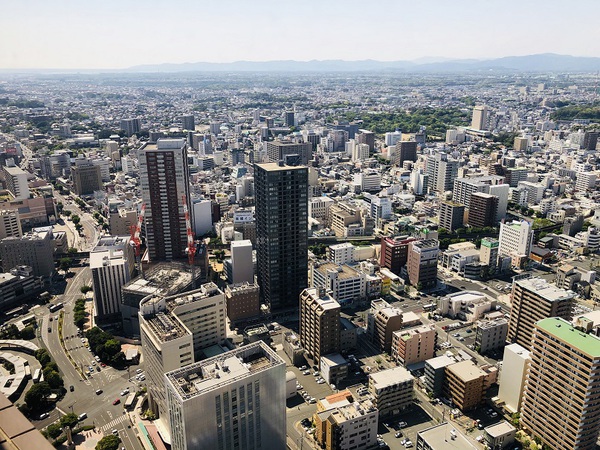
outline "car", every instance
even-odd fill
[[[114,435],[118,435],[118,430],[116,429],[114,429],[110,432]]]
[[[101,370],[100,366],[96,366],[96,371],[98,372],[102,371]]]
[[[116,399],[111,403],[114,405],[118,405],[120,403],[120,399],[116,398],[118,399]]]
[[[492,412],[490,415],[490,417],[495,418],[499,415],[498,414],[497,412]]]
[[[96,365],[96,361],[94,359],[94,362],[93,360],[91,364],[94,366]]]
[[[101,389],[99,389],[95,391],[96,395],[101,395],[103,392],[103,390]]]
[[[408,426],[407,422],[403,421],[400,421],[398,424],[399,429],[400,428],[404,428]]]
[[[307,366],[305,365],[301,366],[299,369],[300,371],[304,371],[307,370]]]
[[[85,338],[81,338],[81,342],[84,343],[86,342],[86,339]]]
[[[146,376],[142,375],[139,380],[141,381],[145,381],[145,377]]]
[[[83,412],[85,413],[83,413],[78,416],[78,420],[81,421],[87,418],[87,413]]]
[[[49,417],[49,413],[43,413],[39,416],[39,420],[43,420]]]
[[[400,431],[399,431],[395,433],[395,437],[398,438],[402,437],[403,435],[404,434]]]
[[[313,376],[317,377],[318,375],[319,377],[319,371],[315,370],[313,373]]]
[[[137,370],[136,368],[136,373],[138,373],[138,374],[143,372],[144,371],[140,368],[138,368]]]
[[[70,392],[74,392],[75,388],[74,389],[74,385],[70,385],[69,390],[70,388]]]
[[[49,333],[53,330],[52,329],[51,327],[48,327],[47,330]]]
[[[409,440],[404,444],[405,448],[409,448],[413,447],[413,445],[412,441]]]
[[[316,399],[311,397],[309,403],[312,404],[316,403]]]
[[[130,390],[129,392],[129,388],[126,388],[122,391],[121,391],[120,395],[123,396],[129,394]]]
[[[53,321],[53,317],[51,315],[49,318],[50,323],[51,322]]]
[[[310,371],[308,370],[306,370],[302,372],[304,376],[305,375],[306,377],[306,375],[310,375]]]
[[[106,364],[104,363],[102,363],[100,364],[102,368],[105,368],[106,366]]]
[[[322,379],[318,379],[320,380],[317,380],[317,384],[324,384],[325,382],[326,381]]]
[[[100,358],[97,354],[95,357],[95,358],[97,362],[100,362]]]
[[[466,332],[469,333],[469,334],[473,332],[473,330],[471,329],[467,329]]]
[[[303,386],[299,384],[297,384],[296,387],[297,390],[302,390],[303,388]]]

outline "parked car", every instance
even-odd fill
[[[39,416],[39,420],[43,420],[49,417],[49,413],[43,413]]]
[[[101,395],[103,392],[103,390],[101,389],[99,389],[95,391],[96,395]]]
[[[111,403],[114,405],[118,405],[120,403],[120,399],[116,398],[118,399],[116,399]]]
[[[70,392],[74,392],[75,388],[74,389],[74,385],[70,385],[69,390],[70,388]]]

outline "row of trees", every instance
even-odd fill
[[[52,359],[50,355],[46,349],[38,349],[34,354],[36,359],[41,363],[44,381],[34,384],[25,395],[24,400],[29,412],[43,410],[47,405],[47,398],[55,391],[64,392],[64,382],[59,372],[58,366]]]
[[[78,328],[82,328],[87,321],[87,313],[85,309],[85,299],[81,298],[76,301],[73,311],[74,313],[74,323]]]
[[[121,345],[119,341],[115,339],[113,335],[104,331],[97,327],[94,327],[86,332],[86,336],[88,340],[90,347],[94,353],[99,356],[102,362],[115,366],[119,366],[121,367],[125,365],[125,356],[121,349]]]

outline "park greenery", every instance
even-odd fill
[[[82,328],[87,321],[87,313],[85,307],[85,299],[81,298],[76,301],[73,311],[74,313],[74,323],[78,328]]]
[[[403,111],[359,114],[351,113],[347,113],[342,119],[353,121],[362,120],[363,122],[362,128],[369,130],[377,134],[383,134],[392,130],[398,129],[405,133],[413,133],[418,132],[421,126],[425,126],[428,138],[433,138],[444,139],[446,130],[458,126],[469,126],[470,112],[466,110],[457,108],[440,108],[422,107],[420,108],[413,108]]]
[[[600,122],[600,102],[597,101],[590,104],[576,105],[569,105],[556,109],[551,115],[552,120],[565,120],[586,119],[592,121]]]
[[[121,441],[119,437],[111,434],[103,437],[96,445],[95,450],[118,450]]]
[[[35,338],[35,330],[34,325],[29,325],[23,328],[20,332],[15,324],[10,324],[3,329],[0,333],[0,339],[20,339],[29,340]]]

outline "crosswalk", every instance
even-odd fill
[[[100,427],[100,431],[103,432],[109,431],[113,429],[118,425],[128,420],[128,416],[126,415],[122,415],[108,423]]]

